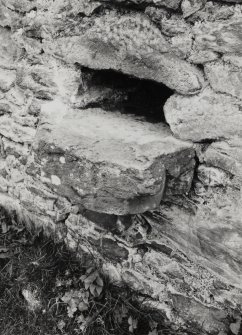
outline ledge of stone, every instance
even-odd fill
[[[67,197],[74,196],[85,208],[95,211],[119,215],[143,212],[157,207],[162,199],[167,175],[177,179],[187,171],[193,172],[194,162],[194,150],[191,144],[174,138],[168,128],[163,123],[153,124],[137,118],[117,112],[106,112],[100,109],[73,110],[62,103],[57,101],[53,101],[42,106],[41,119],[34,145],[35,157],[35,163],[29,165],[28,174],[39,166],[40,172],[40,177],[59,193]],[[183,192],[187,192],[190,188],[193,173],[190,173],[188,183],[183,186]]]

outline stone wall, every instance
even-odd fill
[[[175,326],[195,329],[198,334],[239,334],[242,298],[242,208],[241,203],[242,165],[242,0],[213,1],[201,0],[105,0],[0,0],[0,204],[10,211],[15,211],[21,219],[54,235],[78,252],[83,250],[91,253],[102,260],[104,270],[115,284],[125,283],[145,297],[147,304],[160,310]]]

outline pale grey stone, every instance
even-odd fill
[[[197,23],[194,28],[195,40],[195,44],[198,49],[203,50],[211,50],[216,52],[225,53],[231,53],[242,54],[242,38],[241,34],[242,24],[241,14],[240,16],[226,20],[217,21],[213,22],[207,22]]]
[[[183,16],[186,18],[197,12],[199,10],[206,4],[207,0],[183,0],[181,4],[181,8],[183,13]]]
[[[191,140],[196,142],[213,139],[230,138],[236,136],[242,136],[242,124],[241,101],[228,95],[216,93],[209,87],[208,87],[199,94],[191,97],[187,96],[175,95],[169,98],[164,107],[165,117],[172,130],[175,135],[184,140]]]
[[[215,62],[211,62],[204,65],[205,73],[212,87],[216,92],[229,94],[242,100],[242,68],[239,68],[229,63],[221,61],[217,61]]]

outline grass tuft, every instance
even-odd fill
[[[73,335],[77,334],[94,335],[124,335],[128,334],[151,335],[174,335],[185,334],[165,326],[163,317],[156,312],[147,311],[136,302],[135,293],[126,288],[115,287],[102,274],[100,270],[96,268],[96,261],[89,256],[83,254],[80,258],[68,250],[63,243],[54,243],[50,238],[46,238],[42,233],[36,235],[27,230],[24,226],[17,224],[14,217],[9,217],[2,208],[0,214],[0,335]]]

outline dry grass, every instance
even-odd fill
[[[97,296],[90,295],[88,309],[82,312],[77,310],[71,318],[67,313],[67,306],[61,299],[67,292],[78,291],[84,291],[85,287],[80,279],[94,264],[94,260],[84,254],[81,260],[66,249],[65,245],[55,243],[41,234],[35,235],[15,223],[14,218],[8,218],[2,209],[2,218],[0,222],[0,335],[56,335],[60,334],[65,335],[85,334],[90,335],[123,335],[127,334],[152,335],[165,335],[182,334],[165,327],[160,321],[164,320],[160,315],[143,309],[135,301],[135,295],[126,288],[118,288],[111,285],[106,278],[100,275],[103,279],[103,288],[101,294]],[[24,292],[32,292],[38,304],[35,309],[31,310]],[[79,322],[80,315],[87,321],[84,329]],[[131,324],[138,327],[132,329]],[[153,333],[151,328],[153,323]]]

